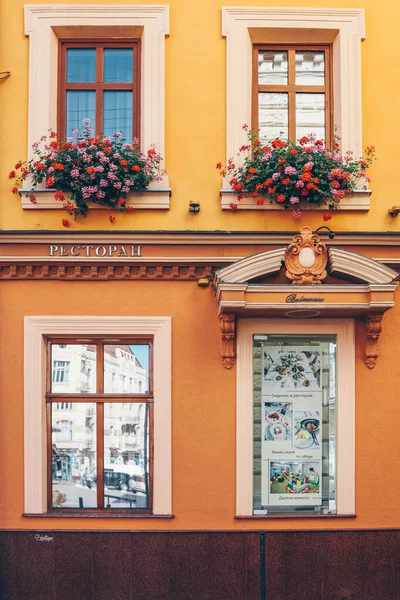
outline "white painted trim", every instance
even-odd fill
[[[57,122],[57,71],[58,39],[52,27],[64,26],[105,26],[143,27],[141,42],[141,147],[146,150],[154,142],[165,162],[165,37],[169,35],[169,5],[115,4],[26,4],[24,8],[25,12],[25,35],[29,37],[30,44],[29,65],[28,157],[32,158],[32,143],[36,141],[50,129],[56,130]],[[169,187],[167,175],[163,179],[162,187]]]
[[[45,395],[45,373],[46,349],[44,336],[80,335],[154,335],[154,459],[153,514],[172,514],[172,494],[171,415],[171,317],[105,317],[83,316],[29,316],[24,319],[24,429],[24,465],[25,497],[24,512],[41,514],[47,512],[47,476]]]
[[[157,188],[150,186],[148,190],[128,194],[127,199],[126,206],[130,206],[136,209],[147,210],[153,209],[166,210],[170,210],[170,202],[171,190],[168,188]],[[42,189],[35,189],[33,193],[36,199],[36,203],[31,203],[28,196],[32,193],[31,189],[18,189],[21,197],[21,205],[24,210],[38,210],[42,209],[51,210],[64,210],[63,203],[54,198],[54,191]],[[90,210],[113,210],[111,207],[90,202]],[[68,193],[65,197],[68,198]]]
[[[313,30],[314,35],[317,31],[322,41],[332,41],[332,31],[336,34],[333,43],[334,111],[334,120],[339,129],[343,151],[351,150],[360,157],[362,148],[361,50],[361,40],[365,39],[365,14],[363,8],[325,8],[261,6],[257,7],[222,7],[222,34],[227,40],[227,86],[226,159],[236,156],[240,147],[246,143],[246,132],[242,130],[242,124],[251,124],[251,111],[252,47],[251,30],[266,31],[262,35],[262,41],[268,43],[270,30],[280,30],[281,43],[288,43],[291,39],[291,30]],[[228,181],[224,181],[224,188],[229,189]]]
[[[263,205],[257,205],[257,198],[244,198],[238,202],[237,195],[230,189],[223,189],[220,191],[221,199],[221,205],[223,210],[232,210],[229,204],[233,203],[237,205],[237,210],[268,211],[287,211],[290,213],[295,207],[286,208],[280,204],[271,199],[267,196]],[[372,192],[369,190],[355,190],[353,193],[346,196],[340,201],[340,206],[338,210],[339,214],[343,211],[351,211],[366,212],[370,210],[370,197]],[[316,205],[312,205],[305,203],[300,203],[297,207],[304,212],[315,211],[320,211],[329,212],[328,207],[324,204]]]
[[[253,513],[252,495],[253,489],[253,358],[252,335],[257,334],[337,334],[337,386],[337,477],[336,494],[338,514],[355,514],[355,328],[353,319],[339,319],[335,318],[318,321],[291,319],[238,319],[237,356],[237,399],[236,422],[236,516],[247,516]]]

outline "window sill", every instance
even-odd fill
[[[128,194],[126,206],[141,210],[170,210],[170,203],[171,189],[167,187],[151,187],[148,189]],[[18,191],[21,197],[21,201],[22,209],[27,210],[63,210],[63,203],[54,198],[55,189],[51,188],[45,189],[40,189],[20,188]],[[109,210],[109,206],[100,205],[93,203],[89,203],[90,210]],[[26,194],[34,193],[36,198],[36,203],[32,203]]]
[[[311,513],[296,515],[298,514],[289,514],[291,513],[283,514],[257,515],[237,515],[233,518],[236,520],[260,520],[283,519],[319,519],[317,518],[326,519],[330,519],[355,518],[358,516],[355,514],[315,514]]]
[[[231,210],[230,203],[237,203],[237,210],[262,210],[260,211],[271,210],[279,211],[286,210],[291,213],[292,207],[287,208],[277,203],[267,196],[264,205],[257,205],[256,198],[244,198],[240,201],[237,201],[237,194],[229,189],[220,189],[221,201],[221,206],[222,210]],[[340,205],[340,211],[358,211],[367,212],[370,208],[370,200],[371,190],[356,190],[341,200]],[[326,212],[329,208],[325,205],[318,205],[311,207],[311,205],[305,203],[293,206],[293,209],[300,208],[301,210],[322,211]]]
[[[153,519],[171,519],[175,518],[175,514],[150,514],[146,513],[138,514],[118,513],[117,510],[115,513],[107,512],[67,512],[53,511],[55,512],[39,513],[23,513],[21,517],[30,518],[125,518],[132,519],[130,518]]]

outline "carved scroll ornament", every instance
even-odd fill
[[[311,227],[305,226],[301,229],[300,234],[293,237],[293,241],[286,249],[284,259],[288,279],[292,280],[292,284],[321,284],[321,280],[325,279],[327,275],[326,267],[328,259],[328,255],[326,245],[320,242],[320,238],[317,234],[313,234]]]
[[[371,369],[375,367],[377,358],[379,354],[378,351],[378,342],[382,329],[382,325],[383,313],[375,313],[377,314],[367,316],[366,322],[367,340],[365,355],[365,363],[367,367]]]
[[[234,364],[236,355],[235,351],[236,323],[235,316],[233,315],[222,314],[219,318],[219,321],[222,334],[222,350],[221,354],[223,366],[227,369],[231,369]]]

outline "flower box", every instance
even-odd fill
[[[221,201],[221,206],[222,210],[231,210],[231,203],[237,204],[237,210],[251,210],[264,211],[269,210],[282,211],[286,210],[291,212],[291,208],[283,206],[277,203],[269,196],[265,196],[265,203],[262,205],[257,204],[256,198],[246,197],[237,202],[237,194],[231,189],[220,189]],[[354,190],[353,192],[341,200],[340,205],[336,212],[347,211],[360,211],[365,212],[370,210],[370,200],[371,190]],[[324,204],[316,205],[312,205],[306,202],[302,202],[299,207],[301,210],[321,211],[328,212],[328,207]]]

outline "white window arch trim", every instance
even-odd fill
[[[24,318],[24,514],[42,514],[47,512],[47,455],[45,395],[46,357],[46,346],[45,337],[69,335],[80,336],[100,335],[114,337],[121,334],[135,336],[154,335],[154,412],[153,515],[172,515],[171,420],[171,317],[114,317],[70,316],[30,316]]]
[[[361,48],[361,41],[365,39],[365,9],[354,8],[254,7],[222,7],[222,34],[226,39],[227,46],[226,73],[227,96],[226,101],[226,160],[235,156],[242,145],[247,143],[246,133],[242,128],[243,124],[251,124],[252,88],[252,46],[254,42],[290,43],[292,36],[311,36],[313,42],[317,37],[320,43],[333,42],[333,82],[334,104],[334,124],[337,125],[343,149],[353,151],[356,156],[361,156],[362,148]],[[222,208],[229,208],[232,197],[226,194],[230,188],[228,181],[224,179],[222,194]],[[363,210],[363,202],[359,197],[357,210]]]
[[[131,27],[141,29],[141,113],[140,136],[142,150],[146,150],[154,143],[164,160],[163,168],[165,168],[165,37],[169,35],[169,6],[132,4],[123,5],[49,4],[30,4],[24,6],[25,28],[25,35],[29,37],[29,89],[28,112],[28,158],[32,158],[32,144],[40,139],[50,129],[57,130],[58,38],[54,29],[72,27],[105,27],[114,29]],[[152,183],[148,192],[127,204],[138,208],[169,208],[170,189],[168,176],[164,175],[161,181]],[[37,205],[32,204],[22,195],[22,206],[27,209],[44,208],[60,209],[60,203],[53,199],[53,194],[45,190],[37,195]]]

